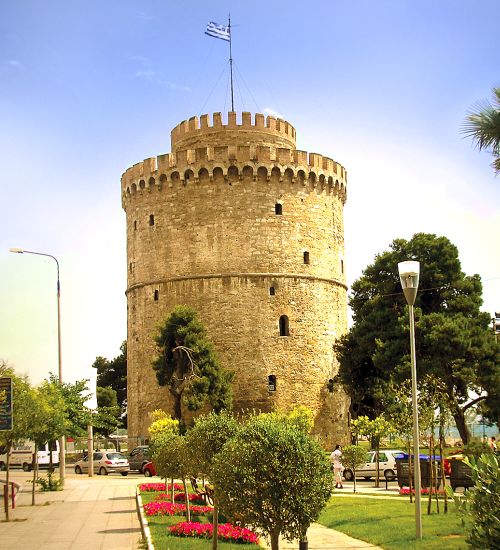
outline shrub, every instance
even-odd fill
[[[471,517],[471,531],[466,541],[471,547],[479,549],[490,548],[500,548],[500,518],[498,514],[500,507],[500,474],[498,457],[494,453],[482,454],[479,458],[466,458],[465,462],[472,468],[472,478],[475,485],[467,494],[464,509],[465,513]]]
[[[243,522],[262,529],[271,535],[272,550],[277,549],[280,532],[287,539],[298,538],[303,541],[310,523],[315,520],[331,495],[333,476],[324,452],[319,443],[298,427],[271,414],[253,417],[229,440],[215,459],[213,474],[221,509],[227,516],[237,518]]]

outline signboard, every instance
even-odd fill
[[[0,431],[12,430],[13,425],[12,414],[12,378],[8,377],[2,377],[0,380]]]

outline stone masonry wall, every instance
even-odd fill
[[[127,217],[128,295],[128,420],[130,437],[147,436],[148,412],[156,408],[168,409],[171,405],[168,390],[158,387],[151,363],[155,353],[153,337],[173,307],[182,303],[197,309],[223,365],[235,373],[233,388],[235,409],[286,410],[300,404],[311,408],[315,414],[315,430],[327,446],[348,440],[347,398],[337,387],[331,394],[327,385],[338,369],[332,349],[333,342],[347,330],[347,308],[344,269],[343,208],[346,186],[346,170],[329,158],[294,150],[295,131],[290,124],[272,119],[248,129],[248,116],[242,115],[247,128],[240,128],[230,114],[228,125],[209,125],[206,117],[176,126],[172,133],[173,153],[132,166],[122,177],[122,198]],[[279,318],[285,314],[289,320],[289,336],[280,336]],[[268,376],[276,376],[276,391],[268,391]]]

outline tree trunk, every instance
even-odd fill
[[[187,522],[191,522],[190,506],[189,495],[187,485],[185,478],[182,478],[184,489],[186,508],[186,512]]]
[[[444,466],[443,444],[444,438],[444,426],[443,417],[444,419],[443,411],[440,406],[439,429],[439,451],[441,459],[440,466],[440,475],[443,488],[444,496],[444,513],[446,514],[448,510],[447,502],[446,481]]]
[[[278,529],[274,529],[270,534],[271,542],[271,550],[279,550],[279,538],[280,532]]]
[[[170,489],[171,495],[171,502],[173,505],[175,501],[174,498],[175,491],[174,488],[174,478],[171,478],[171,485]],[[166,482],[166,479],[165,480]]]
[[[35,452],[34,452],[32,461],[33,467],[32,489],[32,506],[36,505],[35,504],[35,494],[36,480],[38,476],[38,455],[36,443],[35,444]]]
[[[408,477],[410,502],[411,504],[413,501],[412,490],[413,486],[412,477],[412,459],[410,442],[408,442]]]
[[[218,546],[218,501],[216,495],[214,495],[213,508],[214,506],[213,513],[213,524],[212,545],[212,550],[217,550]]]
[[[452,415],[455,421],[457,429],[459,433],[462,440],[462,444],[465,445],[469,443],[470,439],[470,432],[466,424],[464,412],[457,406],[456,406],[452,413]]]
[[[4,490],[7,496],[6,500],[4,500],[5,518],[6,522],[9,522],[10,518],[9,517],[9,481],[10,465],[11,449],[11,445],[7,445],[6,452],[7,456],[6,463],[6,484]]]
[[[173,418],[179,420],[179,425],[181,424],[182,418],[182,410],[181,403],[182,395],[181,393],[173,392],[172,390],[171,394],[173,397],[173,414],[174,414]]]

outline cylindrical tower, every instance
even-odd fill
[[[235,409],[286,410],[302,404],[315,413],[315,430],[327,445],[347,440],[348,401],[343,392],[332,383],[338,368],[331,345],[347,330],[347,307],[344,262],[343,204],[346,198],[346,170],[332,159],[295,149],[296,131],[286,120],[242,113],[240,125],[235,112],[230,112],[225,125],[219,112],[213,115],[212,125],[207,114],[176,125],[171,134],[172,152],[135,164],[122,175],[122,202],[127,217],[128,289],[128,429],[130,437],[147,436],[148,412],[156,408],[171,410],[169,391],[158,386],[151,364],[156,352],[153,338],[173,307],[182,304],[196,308],[223,365],[235,373],[233,388]]]

